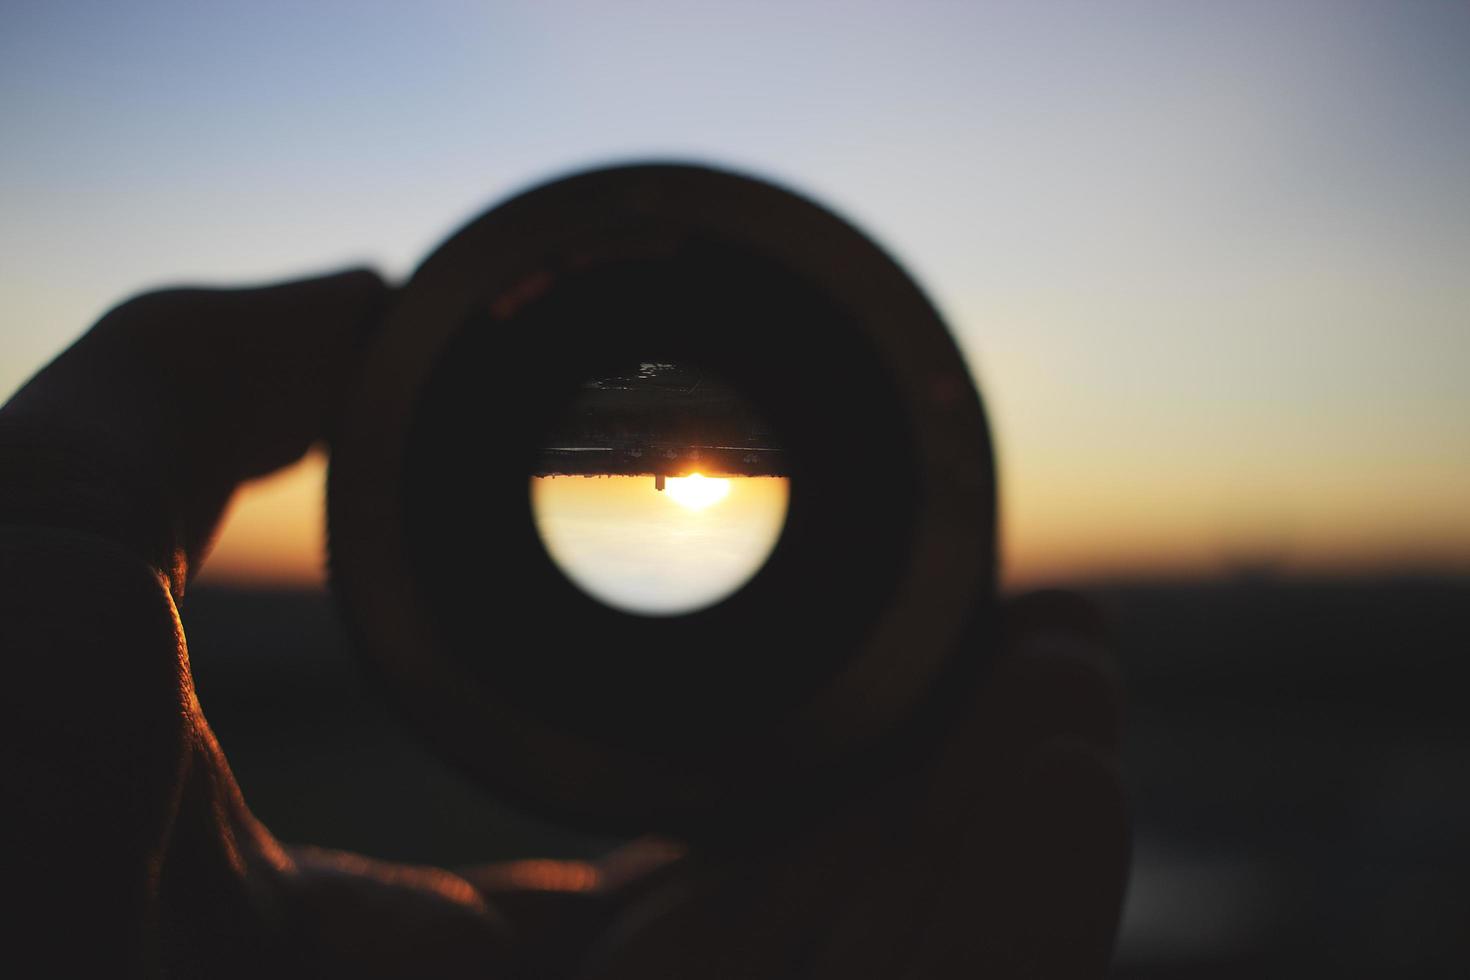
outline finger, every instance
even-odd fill
[[[1100,977],[1106,974],[1121,910],[1128,857],[1126,812],[1115,763],[1095,748],[1081,741],[1061,739],[1034,746],[1010,776],[994,784],[1001,791],[992,812],[953,842],[949,873],[941,877],[904,976],[934,980],[978,976],[1071,978]]]
[[[1112,643],[1112,631],[1101,609],[1095,604],[1076,592],[1060,589],[1042,589],[1007,598],[1001,606],[1006,635],[1012,639],[1037,632],[1063,632],[1088,640],[1104,648]]]
[[[671,878],[686,850],[680,845],[654,838],[643,838],[621,846],[596,861],[534,859],[492,863],[458,870],[508,925],[517,962],[536,975],[574,976],[592,948],[619,917]]]
[[[301,846],[290,850],[291,866],[274,881],[283,916],[293,925],[278,955],[286,977],[402,978],[406,977],[469,978],[515,975],[508,930],[493,908],[486,905],[466,881],[442,869],[399,865],[341,852]]]
[[[135,497],[157,502],[150,526],[119,529],[122,537],[160,542],[148,551],[170,555],[168,572],[178,594],[185,576],[197,569],[227,501],[240,482],[291,463],[326,433],[345,384],[355,371],[361,348],[390,296],[389,290],[374,272],[356,271],[246,290],[176,289],[148,293],[120,305],[26,385],[3,409],[3,418],[50,441],[75,446],[111,475],[104,481]]]
[[[248,390],[260,415],[253,420],[261,440],[254,445],[259,457],[243,462],[249,475],[271,470],[299,458],[311,444],[327,437],[334,426],[347,387],[355,377],[362,353],[391,297],[388,288],[374,272],[355,270],[341,274],[266,288],[246,294],[258,307],[251,310],[240,304],[238,322],[246,339],[255,342],[247,361],[259,368],[259,386]]]
[[[1063,594],[1045,594],[1016,602],[1006,609],[1005,644],[976,690],[971,710],[925,769],[885,784],[821,833],[750,860],[689,866],[700,873],[645,904],[603,948],[602,975],[798,975],[816,978],[872,978],[993,975],[1082,976],[1102,973],[1117,920],[1128,843],[1115,764],[1120,698],[1117,677],[1102,643],[1101,619],[1079,599]]]
[[[171,289],[147,293],[119,305],[19,391],[5,407],[6,417],[61,431],[97,434],[187,492],[202,483],[237,482],[291,462],[325,432],[333,407],[391,293],[379,277],[368,270],[352,271],[255,289]]]
[[[981,694],[974,726],[961,734],[939,772],[929,812],[941,816],[931,826],[932,839],[948,841],[949,869],[940,875],[907,976],[930,978],[972,976],[979,968],[994,976],[1086,977],[1104,974],[1119,919],[1128,857],[1127,817],[1117,763],[1121,723],[1121,686],[1101,615],[1088,602],[1071,593],[1047,592],[1012,600],[1003,611],[1004,647]],[[965,775],[956,758],[989,759],[985,771]]]
[[[1099,608],[1076,593],[1050,590],[1030,593],[1007,601],[1002,608],[1001,650],[982,692],[977,716],[996,718],[995,728],[1010,733],[1010,742],[1017,746],[1063,737],[1076,738],[1115,753],[1121,737],[1123,704],[1122,680],[1112,650],[1112,634]]]
[[[99,325],[99,331],[124,335],[160,373],[165,415],[180,426],[182,446],[197,467],[234,482],[275,470],[299,458],[311,444],[325,436],[366,341],[388,301],[389,291],[377,275],[364,269],[258,288],[237,290],[180,289],[154,293],[124,305]]]
[[[1018,774],[1037,746],[1062,741],[1078,742],[1106,759],[1115,756],[1120,737],[1121,685],[1111,656],[1102,642],[1101,618],[1080,598],[1066,593],[1041,593],[1008,602],[1002,611],[1001,646],[977,681],[970,708],[936,750],[926,768],[889,787],[890,795],[912,795],[913,847],[942,857],[952,842],[994,822],[1016,798]]]
[[[1004,611],[1003,645],[977,688],[973,706],[917,785],[912,822],[867,855],[867,875],[845,900],[849,909],[816,975],[858,977],[974,975],[975,970],[1013,976],[1030,958],[1041,964],[1050,949],[1072,950],[1074,963],[1102,971],[1117,920],[1127,843],[1116,763],[1121,697],[1117,674],[1103,645],[1102,619],[1078,597],[1052,592],[1011,602]],[[1057,959],[1048,963],[1059,971],[1067,964]],[[1058,818],[1076,824],[1058,829]]]

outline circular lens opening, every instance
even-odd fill
[[[644,615],[677,615],[704,609],[734,594],[760,570],[776,546],[785,523],[790,490],[784,454],[772,430],[733,388],[695,366],[647,359],[609,370],[583,384],[561,420],[548,433],[529,480],[532,512],[543,545],[561,572],[582,591],[613,608]]]

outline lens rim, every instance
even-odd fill
[[[332,454],[328,495],[330,576],[362,659],[387,693],[437,746],[496,789],[543,813],[596,829],[664,830],[695,835],[729,806],[789,805],[791,793],[897,731],[931,694],[947,662],[970,641],[993,605],[995,581],[995,493],[989,436],[978,394],[941,318],[907,274],[869,239],[826,209],[764,181],[698,166],[656,163],[597,170],[551,182],[509,200],[469,224],[430,257],[403,290],[371,348]],[[902,522],[906,543],[883,602],[843,617],[863,625],[794,697],[761,704],[752,725],[721,742],[668,738],[685,750],[666,753],[650,740],[617,738],[616,711],[597,713],[595,684],[560,712],[555,704],[578,679],[562,677],[562,690],[536,688],[556,675],[531,671],[530,691],[508,696],[504,674],[487,676],[458,654],[434,605],[408,523],[415,424],[431,379],[469,323],[489,315],[512,318],[541,295],[570,262],[593,267],[662,248],[671,227],[686,236],[728,245],[789,271],[847,312],[854,336],[870,347],[902,403],[901,436],[911,450],[913,502]],[[531,592],[501,604],[503,612],[567,608],[574,623],[597,618],[567,597],[595,604],[552,568],[554,577],[528,573],[517,585]],[[764,570],[704,618],[711,628],[765,613],[738,600],[764,594],[759,585],[794,580],[777,559],[789,547],[785,533]],[[523,495],[526,528],[511,528],[517,556],[539,542]],[[800,473],[793,475],[790,521],[805,507]],[[655,638],[659,621],[620,613],[643,624],[627,633]],[[541,661],[532,651],[511,650],[501,663]]]

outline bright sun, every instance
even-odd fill
[[[666,492],[676,503],[693,510],[702,510],[724,499],[729,493],[729,480],[720,478],[707,478],[697,472],[686,477],[666,479]]]

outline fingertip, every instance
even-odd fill
[[[336,289],[347,295],[354,295],[366,298],[380,297],[390,291],[390,286],[378,271],[365,265],[348,268],[313,278],[299,281],[305,283],[314,283],[326,288]]]
[[[1047,590],[1016,597],[1006,603],[1002,611],[1004,650],[990,683],[990,698],[1003,704],[1016,726],[1035,738],[1064,735],[1080,738],[1114,753],[1121,742],[1125,697],[1123,677],[1112,651],[1112,632],[1104,615],[1094,603],[1074,591]]]
[[[366,265],[348,268],[281,281],[239,285],[167,285],[135,294],[113,307],[91,331],[110,328],[116,320],[128,327],[176,328],[193,324],[203,312],[212,319],[227,318],[233,313],[242,315],[259,314],[258,305],[266,302],[277,307],[276,313],[288,313],[293,309],[319,314],[338,309],[350,315],[386,299],[393,289],[377,271]]]
[[[1008,635],[1012,637],[1043,632],[1071,633],[1082,639],[1104,647],[1112,646],[1113,631],[1107,617],[1098,605],[1077,592],[1063,589],[1043,589],[1022,594],[1008,599],[1003,606],[1003,621]]]
[[[265,287],[260,291],[288,305],[290,312],[309,320],[316,326],[334,322],[359,327],[365,323],[374,324],[392,295],[392,289],[377,271],[364,265]]]
[[[378,272],[368,267],[354,267],[237,293],[245,302],[235,302],[233,315],[250,335],[245,346],[283,350],[281,362],[294,364],[294,372],[304,372],[319,383],[329,402],[337,399],[337,387],[348,376],[378,331],[395,292]]]

